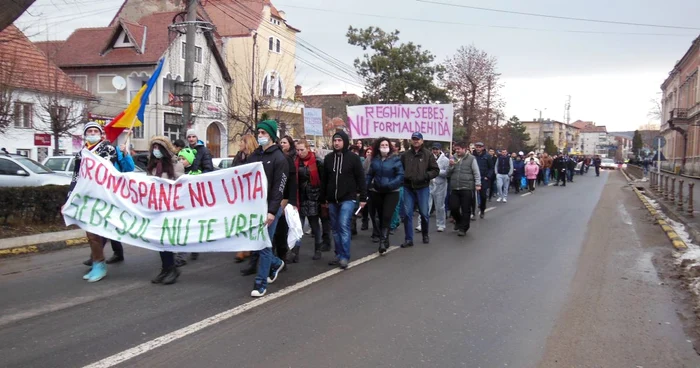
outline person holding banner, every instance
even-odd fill
[[[382,254],[386,252],[390,245],[389,240],[391,220],[399,200],[399,192],[404,180],[403,166],[399,156],[391,152],[390,141],[386,138],[380,138],[375,141],[370,165],[366,175],[367,186],[371,197],[369,203],[371,213],[378,212],[378,224],[380,229],[379,253]]]
[[[284,197],[284,192],[289,176],[289,166],[287,157],[283,153],[280,146],[276,144],[278,127],[277,122],[273,120],[264,120],[257,125],[258,147],[248,159],[248,163],[258,162],[262,163],[268,183],[267,214],[267,219],[265,223],[268,228],[268,235],[271,241],[274,237],[276,227],[283,210],[281,204]],[[268,283],[273,283],[285,265],[284,261],[273,254],[270,242],[268,247],[264,248],[257,253],[257,274],[251,294],[252,297],[260,297],[266,294]]]
[[[324,158],[324,180],[322,186],[322,200],[327,202],[330,218],[335,247],[336,259],[328,264],[344,269],[348,268],[351,244],[351,224],[358,196],[360,194],[360,209],[365,206],[367,197],[365,175],[360,158],[349,151],[349,138],[343,130],[333,134],[333,152],[327,154]]]
[[[424,147],[423,135],[419,132],[414,132],[411,137],[412,143],[412,148],[408,150],[401,156],[404,169],[404,212],[405,242],[400,246],[404,248],[413,246],[413,215],[417,204],[419,211],[420,221],[424,244],[428,244],[430,240],[429,235],[429,206],[430,194],[429,185],[432,179],[438,176],[440,171],[436,160],[433,154]]]
[[[183,164],[178,160],[178,156],[174,153],[175,149],[167,137],[163,136],[153,136],[149,142],[150,149],[147,170],[147,175],[171,180],[175,180],[184,174],[185,170]],[[155,284],[163,284],[167,285],[174,284],[180,275],[180,273],[175,264],[175,254],[172,252],[160,251],[161,265],[161,271],[151,282]]]
[[[108,161],[113,165],[117,162],[117,154],[116,150],[108,141],[104,139],[104,132],[102,126],[95,122],[87,122],[84,127],[84,134],[85,144],[84,148],[92,152],[98,156]],[[105,277],[107,273],[103,247],[107,240],[101,236],[90,232],[86,232],[86,236],[91,250],[92,269],[82,277],[90,283],[99,281]],[[82,151],[76,155],[73,175],[67,197],[69,199],[77,183],[80,171],[82,155]]]

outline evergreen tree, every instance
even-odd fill
[[[558,153],[559,149],[558,148],[551,137],[546,137],[544,143],[545,146],[544,151],[550,155],[554,155]]]

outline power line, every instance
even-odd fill
[[[568,33],[590,34],[613,35],[655,36],[686,37],[693,35],[687,34],[652,33],[636,32],[619,32],[597,31],[574,30],[558,29],[546,29],[526,27],[477,24],[427,19],[390,16],[344,11],[329,9],[288,5],[284,5],[284,7],[301,9],[338,14],[343,14],[388,19],[428,23],[454,25],[459,25],[473,27],[479,27],[503,29],[521,30],[543,32]]]
[[[447,3],[429,0],[415,0],[419,2],[445,6],[464,8],[478,10],[501,13],[523,15],[529,16],[578,21],[600,23],[635,26],[640,26],[660,28],[695,30],[700,30],[700,28],[680,26],[666,25],[653,24],[629,22],[604,20],[563,16],[552,15],[536,13],[523,12],[489,8],[480,7],[457,4]]]

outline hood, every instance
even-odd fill
[[[149,144],[149,152],[152,146],[152,145],[156,143],[160,145],[170,152],[173,155],[175,151],[174,147],[170,141],[170,139],[164,136],[154,136],[150,139]]]
[[[202,140],[198,140],[194,146],[196,147],[203,146],[204,146],[204,142]]]
[[[335,139],[336,136],[341,138],[343,140],[344,144],[342,152],[347,152],[349,149],[349,138],[347,134],[343,131],[338,131],[333,135],[332,139]],[[334,147],[333,149],[335,151],[336,151]]]

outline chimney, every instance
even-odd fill
[[[297,101],[301,101],[303,96],[302,91],[302,86],[298,85],[296,85],[295,88],[294,100]]]
[[[347,91],[342,91],[341,97],[346,97],[347,95]]]

